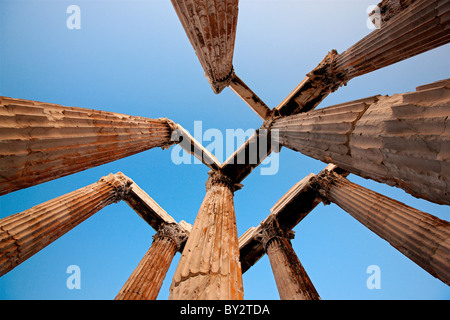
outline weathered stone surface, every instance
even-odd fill
[[[380,27],[365,37],[337,57],[335,67],[338,70],[347,70],[349,78],[351,78],[362,75],[398,62],[445,44],[450,41],[450,35],[448,31],[449,23],[450,4],[445,0],[417,0],[401,11],[397,10],[395,15]]]
[[[381,28],[374,31],[340,54],[333,50],[325,58],[312,72],[308,73],[306,77],[277,108],[280,115],[286,116],[302,112],[307,112],[313,109],[326,97],[340,86],[344,85],[353,78],[382,68],[443,45],[450,41],[450,35],[448,31],[450,19],[450,3],[445,0],[418,0],[408,6],[403,6],[401,12],[398,7],[386,23],[382,24]]]
[[[0,276],[6,273],[48,245],[109,204],[119,201],[128,191],[132,181],[127,179],[122,173],[117,173],[102,178],[97,182],[62,196],[33,207],[20,213],[15,214],[0,220]]]
[[[263,224],[261,231],[261,241],[269,258],[281,300],[320,300],[320,297],[292,247],[290,241],[294,236],[293,231],[284,229],[280,225],[276,219],[271,219]]]
[[[171,0],[172,4],[187,35],[205,72],[205,75],[210,83],[215,93],[219,93],[229,84],[233,70],[233,59],[238,13],[238,0]]]
[[[240,182],[274,149],[267,140],[266,152],[256,155],[256,160],[239,163],[241,156],[250,160],[253,146],[260,146],[263,129],[280,130],[283,145],[362,176],[402,188],[413,195],[438,203],[450,203],[449,80],[418,87],[416,92],[389,97],[375,96],[311,112],[325,97],[353,78],[384,67],[445,44],[449,42],[450,3],[445,0],[383,0],[381,4],[381,27],[341,54],[333,50],[323,60],[278,107],[271,111],[234,72],[232,63],[237,20],[238,0],[171,0],[215,94],[229,86],[265,121],[262,127],[222,165],[194,139],[184,147],[214,171],[207,183],[206,195],[171,285],[171,299],[243,299],[242,274],[267,251],[282,299],[320,299],[290,244],[290,230],[320,202],[334,202],[423,268],[449,285],[450,246],[449,223],[361,187],[327,170],[318,176],[311,174],[294,186],[272,209],[268,218],[256,228],[252,228],[241,237],[239,253],[232,193],[241,187]],[[172,144],[171,133],[178,128],[185,139],[191,137],[184,129],[167,119],[149,119],[113,113],[0,97],[0,195],[73,173],[158,146],[165,148]],[[158,232],[151,247],[118,295],[116,299],[155,299],[174,255],[183,248],[190,226],[182,220],[174,233],[169,227],[177,224],[157,203],[127,177],[118,174],[105,177],[96,183],[12,216],[0,220],[0,275],[4,274],[106,205],[123,199]],[[289,115],[303,113],[300,117]]]
[[[239,249],[233,198],[233,192],[235,188],[229,179],[213,171],[206,184],[207,191],[194,224],[192,231],[187,241],[172,281],[169,299],[176,300],[216,300],[232,300],[243,299],[243,293],[242,274],[239,259]]]
[[[328,200],[336,204],[376,234],[387,241],[395,248],[432,275],[450,285],[450,223],[427,213],[423,212],[351,182],[341,176],[327,172],[318,176],[325,196]]]
[[[183,249],[192,228],[189,229],[189,231],[185,230],[184,227],[175,223],[166,223],[161,226],[157,232],[153,237],[154,240],[158,238],[167,238],[171,240],[175,245],[177,251],[182,252],[182,248]]]
[[[124,285],[115,299],[118,300],[156,300],[159,293],[167,272],[176,253],[184,244],[187,238],[187,233],[182,230],[177,224],[170,223],[162,226],[154,236],[152,245]]]
[[[220,170],[234,181],[237,183],[241,183],[251,172],[255,168],[268,156],[273,152],[279,152],[280,150],[277,138],[273,137],[271,131],[266,127],[266,122],[261,128],[257,130],[232,154],[225,161],[221,166]],[[276,144],[272,144],[275,140]]]
[[[312,110],[330,93],[336,90],[341,86],[346,84],[349,80],[346,70],[336,70],[335,65],[338,54],[336,50],[331,50],[325,57],[316,68],[309,72],[304,80],[275,108],[278,115],[287,116],[298,113]]]
[[[0,97],[0,195],[48,181],[116,160],[156,147],[166,147],[171,144],[171,127],[173,123],[166,119],[152,119],[96,110],[64,106],[40,102]]]
[[[280,144],[327,163],[333,163],[352,173],[400,188],[417,197],[441,204],[450,204],[450,134],[448,120],[450,112],[450,100],[449,81],[441,81],[425,89],[400,95],[374,97],[311,111],[307,113],[276,119],[272,125],[272,130],[279,130]]]
[[[375,26],[382,27],[384,23],[385,23],[416,1],[417,0],[383,0],[378,5],[379,10],[371,12],[369,16],[373,18],[373,22]]]
[[[240,182],[274,150],[279,150],[278,146],[272,146],[268,144],[265,155],[258,154],[258,162],[237,163],[236,159],[249,157],[249,150],[259,143],[259,131],[270,127],[274,120],[280,120],[284,117],[310,111],[318,106],[325,97],[340,86],[345,84],[353,77],[390,65],[417,54],[450,42],[450,36],[448,32],[439,32],[435,30],[448,29],[449,4],[444,5],[441,0],[436,6],[439,17],[431,21],[436,25],[430,34],[420,34],[415,40],[425,37],[436,37],[436,41],[431,41],[424,40],[424,45],[420,47],[408,46],[408,40],[403,40],[390,55],[385,52],[387,46],[385,42],[390,42],[389,45],[398,43],[390,38],[390,32],[400,37],[407,37],[404,30],[411,30],[396,24],[383,29],[383,39],[379,43],[375,34],[379,34],[380,30],[371,33],[369,39],[365,38],[359,43],[340,55],[334,50],[328,53],[321,63],[313,70],[308,75],[280,104],[269,113],[264,112],[262,108],[258,113],[267,114],[264,125],[238,149],[222,166],[221,170],[234,179]],[[381,61],[366,60],[365,46],[370,46],[371,50],[382,50],[377,56]],[[364,99],[356,100],[351,103],[367,103],[371,100],[376,101],[378,97],[371,97]],[[360,63],[357,67],[345,65],[347,63]],[[400,12],[399,17],[406,16],[406,13]],[[415,18],[419,17],[424,13],[420,11]],[[249,101],[253,100],[250,93]],[[423,51],[417,52],[418,47]],[[414,7],[415,12],[420,9]],[[430,19],[429,14],[425,18]],[[408,17],[413,13],[408,13]]]

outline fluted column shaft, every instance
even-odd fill
[[[235,188],[231,182],[219,174],[212,173],[207,183],[207,191],[184,249],[172,281],[169,299],[176,300],[234,300],[243,299],[243,292],[242,275],[239,258],[239,248],[233,199],[233,192]]]
[[[121,173],[104,177],[97,182],[77,190],[0,220],[0,276],[6,273],[57,239],[104,207],[120,200],[129,189],[130,181]]]
[[[400,13],[417,0],[383,0],[378,4],[378,8],[368,15],[372,17],[372,21],[376,27],[380,28],[388,21]]]
[[[187,236],[176,224],[164,224],[155,235],[151,246],[129,278],[124,285],[115,299],[118,300],[156,300],[170,265],[176,253],[185,241]]]
[[[264,227],[261,236],[261,240],[268,256],[281,300],[320,300],[320,297],[296,254],[289,240],[293,238],[293,231],[286,232],[281,229],[276,221],[273,221]]]
[[[319,160],[337,165],[343,169],[360,176],[401,188],[414,196],[441,204],[450,204],[450,132],[449,128],[450,100],[449,80],[421,87],[415,92],[388,97],[380,96],[364,99],[315,110],[302,114],[276,119],[272,124],[272,130],[278,130],[280,144]]]
[[[450,4],[445,0],[417,0],[406,8],[397,12],[396,14],[389,18],[388,22],[382,23],[381,28],[374,31],[362,39],[357,43],[338,56],[333,67],[337,70],[345,70],[347,77],[351,78],[362,75],[395,63],[445,44],[450,41],[450,35],[448,31],[449,21]]]
[[[450,286],[450,223],[427,213],[417,210],[397,201],[365,188],[333,173],[329,173],[324,176],[320,176],[322,194],[325,199],[336,204],[365,226],[382,238],[388,241],[391,245],[432,275]]]
[[[237,25],[238,13],[238,0],[171,0],[172,4],[204,70],[205,74],[215,93],[221,92],[228,84],[231,79],[233,69],[232,65]]]
[[[172,121],[165,119],[152,119],[90,109],[63,106],[41,102],[0,97],[0,195],[48,181],[113,161],[156,147],[165,147],[171,144]]]
[[[332,92],[344,85],[353,78],[383,68],[419,54],[446,44],[450,41],[449,24],[450,3],[446,0],[418,0],[413,3],[403,7],[390,16],[387,22],[383,22],[380,28],[372,32],[339,55],[336,50],[332,50],[316,68],[307,74],[307,76],[297,87],[276,109],[284,116],[312,110]],[[384,13],[380,18],[386,20]]]

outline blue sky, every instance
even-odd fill
[[[227,87],[219,96],[214,94],[204,76],[203,71],[170,2],[166,0],[64,1],[42,1],[0,0],[0,95],[96,109],[152,118],[168,117],[192,132],[195,121],[202,120],[203,131],[211,128],[221,130],[259,128],[263,121]],[[332,49],[342,52],[370,32],[366,25],[366,9],[377,1],[356,0],[322,1],[241,0],[234,58],[235,71],[271,108],[277,106],[321,60]],[[149,247],[155,231],[123,202],[108,206],[4,276],[0,278],[0,299],[113,299]],[[294,229],[296,236],[291,243],[322,299],[450,299],[450,288],[420,268],[335,205],[320,205]],[[193,224],[204,195],[208,168],[199,164],[173,164],[170,150],[153,149],[130,157],[0,197],[0,219],[100,180],[102,176],[120,171],[131,178],[178,221],[183,220]],[[391,94],[413,91],[416,86],[447,78],[450,74],[450,46],[446,45],[400,63],[354,79],[324,100],[321,107],[379,94]],[[243,181],[244,187],[234,195],[239,236],[265,218],[276,201],[294,184],[308,174],[320,172],[326,165],[283,147],[280,154],[280,168],[276,175],[261,175],[257,168]],[[269,260],[267,255],[243,275],[245,299],[279,299]],[[350,180],[448,221],[449,208],[411,197],[402,190],[350,175]],[[81,30],[70,30],[66,27],[67,7],[74,4],[81,8]],[[381,269],[381,289],[368,290],[366,268],[375,264]],[[81,289],[68,290],[66,268],[77,264],[81,271]],[[176,254],[160,293],[159,299],[167,299],[172,276],[181,255]]]

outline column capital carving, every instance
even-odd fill
[[[174,140],[173,133],[178,129],[178,125],[173,121],[167,118],[164,118],[162,117],[157,119],[168,126],[170,130],[170,137],[169,141],[165,142],[158,147],[161,147],[163,149],[167,149],[174,144],[181,142],[179,141],[181,140]]]
[[[278,238],[284,238],[289,240],[294,239],[296,233],[292,230],[289,230],[285,228],[280,224],[276,218],[273,218],[268,221],[261,223],[261,231],[258,235],[257,238],[263,245],[265,251],[267,252],[268,245],[273,239]]]
[[[222,173],[222,172],[215,170],[210,170],[212,171],[208,172],[209,177],[205,184],[206,188],[206,191],[210,190],[211,187],[216,186],[224,186],[231,190],[231,192],[235,193],[234,192],[241,189],[243,185],[235,183],[232,179],[231,179],[227,176]]]
[[[349,79],[345,70],[335,70],[335,63],[336,59],[339,55],[335,49],[329,52],[317,67],[307,74],[311,81],[315,81],[320,82],[323,86],[328,87],[331,92],[336,91],[340,87],[347,84],[350,79]]]
[[[168,125],[172,132],[173,131],[177,129],[177,124],[173,121],[169,119],[166,117],[161,117],[157,119],[157,120],[162,122]]]
[[[225,88],[230,84],[235,75],[234,69],[233,65],[230,72],[230,73],[223,78],[221,79],[214,79],[210,78],[207,74],[206,76],[213,90],[216,94],[218,94]]]
[[[380,20],[378,27],[382,27],[384,23],[385,23],[401,12],[405,9],[410,5],[416,1],[414,0],[383,0],[377,5],[379,9],[373,11],[369,13],[369,17],[372,18],[372,23],[378,19]]]
[[[128,194],[131,189],[131,185],[133,184],[133,180],[132,180],[126,176],[121,172],[119,172],[115,174],[110,173],[110,174],[101,178],[100,181],[102,181],[114,187],[115,193],[115,198],[114,202],[117,202],[121,200]]]
[[[153,237],[153,241],[157,238],[170,238],[175,244],[178,252],[179,251],[180,251],[184,245],[187,240],[188,236],[186,232],[180,228],[178,224],[174,223],[165,223],[160,226],[160,227],[157,232]]]
[[[329,195],[329,190],[332,183],[337,177],[338,179],[338,175],[332,171],[327,170],[323,170],[317,175],[311,179],[310,183],[310,187],[317,192],[323,203],[326,205],[330,204]]]
[[[272,125],[276,120],[284,117],[285,116],[281,115],[279,110],[275,108],[273,109],[272,109],[267,119],[265,120],[264,121],[260,129],[260,130],[263,129],[271,130],[272,129]]]

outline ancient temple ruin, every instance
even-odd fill
[[[349,181],[346,176],[352,174],[400,188],[415,197],[439,204],[450,206],[450,78],[417,87],[415,91],[387,96],[379,95],[317,109],[324,98],[355,78],[449,43],[450,2],[445,0],[384,0],[378,5],[380,14],[371,13],[379,27],[342,53],[330,49],[323,59],[277,107],[271,109],[238,77],[233,67],[234,44],[238,18],[238,0],[170,0],[193,47],[213,91],[218,95],[227,86],[246,102],[262,120],[262,126],[222,164],[180,125],[167,118],[154,119],[0,96],[1,139],[0,144],[0,196],[126,157],[157,147],[167,149],[183,140],[183,148],[210,168],[205,196],[193,225],[183,221],[177,222],[129,177],[120,172],[105,176],[87,186],[0,220],[0,277],[8,272],[106,206],[123,200],[156,231],[152,245],[116,296],[117,300],[156,299],[173,258],[179,251],[181,256],[170,286],[170,299],[217,299],[238,300],[244,298],[242,275],[264,255],[268,255],[281,299],[318,300],[320,296],[292,247],[293,228],[320,203],[334,203],[433,276],[450,286],[450,223]],[[272,152],[277,152],[279,145],[324,162],[324,170],[307,176],[292,187],[273,207],[269,216],[239,237],[237,232],[233,198],[247,176]],[[264,137],[268,152],[256,155],[256,161],[248,161],[250,154]],[[248,159],[243,164],[235,159]]]

